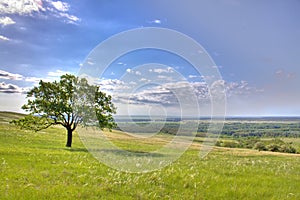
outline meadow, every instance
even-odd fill
[[[216,147],[205,158],[200,159],[198,155],[201,143],[196,141],[179,159],[169,166],[153,172],[145,173],[130,173],[122,172],[112,169],[101,163],[90,154],[84,146],[75,132],[72,148],[65,148],[66,135],[65,129],[58,127],[50,128],[44,131],[36,132],[21,130],[7,122],[20,116],[16,114],[1,112],[0,117],[0,199],[200,199],[300,199],[300,155],[274,152],[260,151],[248,149]],[[147,140],[136,140],[119,131],[106,132],[113,142],[126,150],[144,148],[143,150],[158,148],[162,145],[161,141],[168,141],[172,135],[162,134]],[[294,138],[286,138],[287,142],[294,141]]]

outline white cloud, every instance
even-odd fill
[[[119,62],[116,64],[120,65],[127,66],[127,64],[122,62]]]
[[[0,35],[0,40],[9,41],[10,41],[10,39],[2,35]]]
[[[27,83],[32,83],[33,86],[38,84],[39,81],[42,80],[46,82],[52,82],[59,79],[60,76],[66,74],[66,73],[71,74],[70,72],[59,70],[57,70],[53,72],[49,72],[47,77],[27,77],[19,74],[13,73],[8,72],[3,70],[0,70],[0,80],[7,80],[20,81],[20,83],[27,85],[29,84]],[[3,82],[1,83],[0,84],[0,93],[26,93],[32,87],[26,88],[28,87],[23,88],[16,85],[10,84]]]
[[[127,71],[125,72],[132,74],[138,75],[142,75],[143,74],[139,71],[137,70],[135,70],[129,68],[125,70]]]
[[[27,82],[32,82],[36,83],[40,81],[41,79],[42,81],[42,78],[34,77],[26,77],[25,80]]]
[[[143,82],[151,82],[151,81],[145,78],[142,78],[138,81]]]
[[[48,72],[48,76],[53,77],[59,77],[66,74],[73,74],[71,72],[59,70],[57,70],[53,72]]]
[[[243,80],[239,82],[224,82],[225,90],[226,88],[226,93],[227,97],[238,96],[247,96],[251,94],[252,93],[260,93],[264,91],[263,89],[258,89],[254,87],[249,86],[248,82]]]
[[[207,88],[205,84],[190,83],[183,81],[179,82],[171,83],[167,83],[160,85],[154,85],[150,87],[147,87],[141,90],[135,91],[137,90],[126,90],[130,92],[129,93],[125,91],[120,90],[114,91],[113,95],[115,100],[120,103],[128,103],[135,105],[143,105],[152,104],[168,106],[173,106],[176,105],[177,107],[179,102],[186,104],[190,103],[190,99],[191,95],[194,95],[202,101],[206,101],[209,97]],[[134,89],[137,85],[133,85]],[[128,85],[129,89],[131,87]],[[200,95],[199,93],[204,93]],[[202,87],[201,89],[198,87]]]
[[[43,8],[43,4],[42,0],[1,0],[0,3],[0,14],[18,14],[23,15],[30,14],[34,12],[38,12],[41,10],[46,10]]]
[[[46,81],[52,81],[54,80],[53,77],[49,78],[49,77],[44,78],[38,77],[26,77],[22,75],[8,72],[3,70],[0,70],[0,79],[10,80],[21,81],[37,83],[38,82],[41,80]],[[55,72],[50,72],[50,74],[55,75],[55,73],[59,74],[59,72],[63,73],[64,72],[59,70]]]
[[[19,74],[15,74],[2,70],[0,70],[0,79],[13,80],[22,80],[24,77],[23,76]]]
[[[95,63],[91,61],[87,61],[87,64],[91,65],[95,65]]]
[[[226,94],[228,98],[234,97],[246,97],[251,94],[258,93],[264,91],[254,87],[250,87],[246,81],[234,82],[226,82],[223,80],[218,80],[213,83],[209,89],[206,82],[190,82],[182,81],[165,83],[160,85],[154,85],[143,89],[138,91],[132,89],[129,83],[122,82],[122,87],[117,88],[110,86],[111,85],[108,81],[105,87],[115,90],[113,95],[116,101],[120,103],[129,103],[133,105],[141,105],[154,104],[166,106],[178,106],[178,102],[189,104],[189,98],[195,96],[203,105],[207,105],[211,100],[212,95],[215,100],[219,98],[224,98]],[[131,86],[136,88],[136,85]]]
[[[57,11],[65,12],[69,10],[70,5],[67,3],[59,1],[55,1],[57,2],[51,2],[51,3],[55,9],[59,10]]]
[[[70,5],[67,3],[62,1],[42,0],[0,0],[0,14],[10,14],[27,15],[31,16],[35,13],[36,13],[40,14],[35,16],[37,16],[50,15],[48,16],[55,17],[61,19],[62,19],[67,23],[76,24],[76,22],[80,21],[80,18],[67,12],[69,11]],[[12,21],[8,21],[4,23],[12,23]],[[39,11],[44,11],[42,12]]]
[[[161,74],[162,73],[173,73],[174,71],[172,67],[169,67],[165,69],[161,68],[150,69],[149,72],[153,72]]]
[[[171,78],[169,76],[159,75],[158,74],[157,78],[162,79],[166,79]]]
[[[153,24],[161,24],[163,22],[159,19],[155,19],[155,20],[148,21],[148,23]]]
[[[22,88],[16,85],[10,84],[4,83],[6,82],[1,82],[0,85],[0,92],[3,93],[24,93],[26,92],[26,88]]]
[[[79,21],[80,21],[80,18],[76,17],[75,15],[71,15],[66,13],[60,13],[59,15],[62,17],[64,17],[68,19],[67,22],[70,23],[74,24]]]
[[[135,71],[136,76],[137,75],[141,75],[141,72],[137,71]]]
[[[123,81],[116,79],[106,79],[102,78],[102,79],[96,82],[95,84],[99,85],[101,90],[102,90],[106,92],[108,92],[118,90],[124,90],[129,89],[129,86],[124,83]]]
[[[9,17],[0,17],[0,24],[2,24],[4,26],[15,24],[16,22]]]
[[[187,76],[190,78],[196,78],[200,76],[192,75]]]
[[[69,13],[68,12],[71,6],[67,3],[62,1],[58,1],[46,0],[48,4],[47,8],[47,12],[48,11],[55,17],[63,19],[66,23],[73,24],[75,24],[80,21],[80,20],[81,19],[76,16]]]
[[[133,81],[130,81],[129,84],[132,85],[136,85],[137,83]]]
[[[157,19],[153,21],[153,23],[160,24],[162,23],[161,20]]]

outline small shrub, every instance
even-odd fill
[[[280,146],[278,144],[272,143],[266,146],[266,147],[268,151],[277,152],[281,151],[280,150]]]
[[[215,146],[219,146],[220,147],[221,146],[221,142],[219,141],[218,140],[215,144]]]
[[[259,142],[255,143],[255,144],[253,148],[260,151],[264,151],[267,150],[267,149],[264,143],[260,142]]]
[[[238,143],[233,141],[224,141],[222,144],[223,147],[236,148],[238,147]]]
[[[288,145],[284,144],[286,145],[281,145],[280,150],[281,152],[290,153],[297,153],[296,149],[292,146],[290,145]]]

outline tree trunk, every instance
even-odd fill
[[[67,140],[66,147],[71,147],[72,143],[72,130],[71,129],[67,129]]]

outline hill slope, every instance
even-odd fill
[[[6,121],[17,118],[21,115],[10,113],[0,113],[0,199],[159,199],[284,199],[300,199],[300,157],[280,154],[267,154],[251,150],[244,150],[217,148],[204,159],[198,158],[199,148],[198,143],[184,153],[182,157],[168,167],[149,173],[136,174],[132,173],[125,173],[109,168],[94,158],[82,144],[76,133],[74,137],[74,145],[72,149],[64,147],[66,137],[64,129],[56,128],[51,128],[41,132],[21,131]],[[139,148],[145,148],[144,144],[158,148],[161,144],[158,139],[169,139],[167,138],[148,138],[147,141],[137,140],[120,132],[109,133],[112,142],[122,148],[135,150]]]

